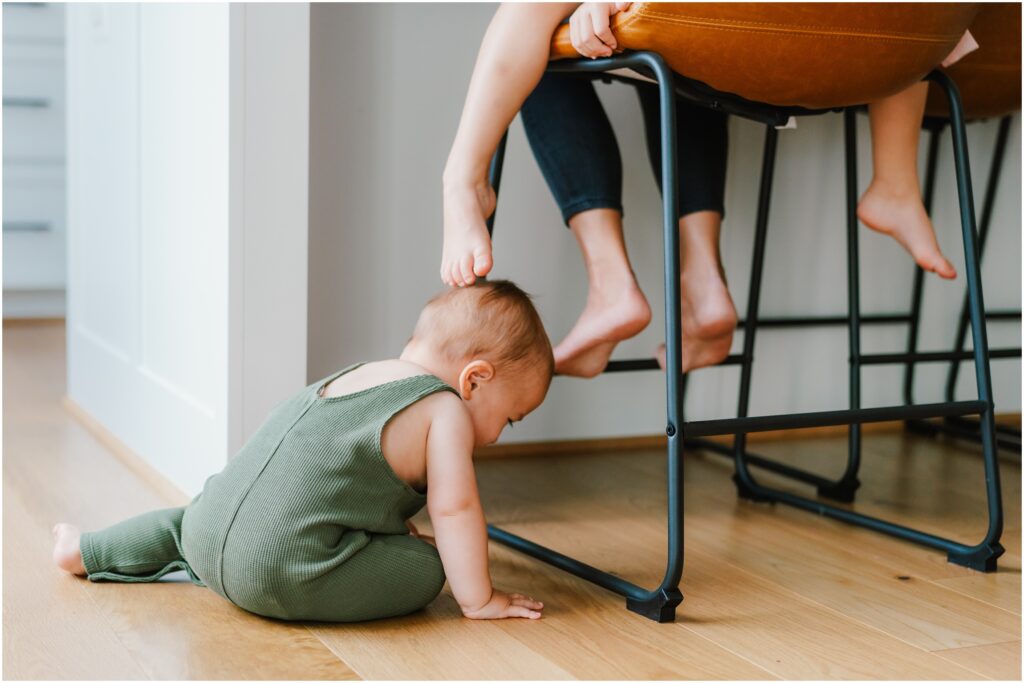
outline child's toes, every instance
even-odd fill
[[[935,272],[941,277],[948,279],[955,279],[957,275],[955,268],[947,259],[939,257],[936,262]]]
[[[474,260],[472,254],[468,254],[462,258],[459,264],[459,267],[462,280],[465,285],[469,285],[473,284],[476,278],[474,271]]]
[[[489,273],[493,265],[490,251],[482,248],[475,250],[473,260],[473,273],[477,276],[483,277]]]

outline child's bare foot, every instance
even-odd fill
[[[82,562],[80,547],[80,532],[78,528],[70,524],[60,523],[53,526],[52,533],[55,540],[53,554],[54,562],[63,570],[76,575],[83,576],[87,573]]]
[[[465,286],[473,284],[477,278],[486,275],[492,268],[491,240],[486,227],[486,219],[495,210],[496,196],[492,188],[486,183],[475,187],[470,184],[446,183],[444,191],[444,241],[440,276],[448,286]]]
[[[955,267],[943,256],[938,245],[932,224],[926,212],[916,187],[901,191],[885,183],[873,182],[858,203],[857,214],[860,220],[871,229],[891,236],[907,250],[922,269],[933,272],[946,279],[954,279],[956,275]]]
[[[716,265],[695,264],[683,271],[681,277],[681,351],[683,372],[718,364],[728,356],[737,322],[737,315],[721,267]],[[655,357],[663,370],[667,366],[665,345],[661,344],[656,350]]]
[[[592,377],[602,372],[618,342],[636,335],[649,324],[651,317],[650,306],[630,271],[618,281],[613,282],[591,283],[585,308],[575,325],[563,341],[554,349],[555,369],[559,374],[582,377]]]

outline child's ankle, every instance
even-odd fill
[[[898,178],[874,177],[869,187],[867,193],[876,192],[889,197],[894,197],[906,199],[912,199],[920,196],[920,188],[916,177],[902,177]]]

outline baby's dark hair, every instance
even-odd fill
[[[449,289],[433,297],[422,310],[413,333],[413,340],[428,343],[452,361],[478,358],[489,360],[497,366],[513,367],[517,370],[529,368],[543,371],[549,382],[554,370],[552,348],[540,317],[528,294],[509,280],[478,280],[471,286]]]

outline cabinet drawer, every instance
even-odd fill
[[[3,70],[3,157],[5,161],[62,162],[64,158],[65,132],[64,76],[62,65],[44,61],[33,62],[9,60],[5,56]]]
[[[3,286],[5,290],[24,289],[59,289],[65,286],[66,216],[65,181],[62,167],[5,165],[3,184]]]
[[[28,41],[63,43],[64,37],[64,6],[60,3],[3,3],[3,40],[6,48],[8,43]]]

